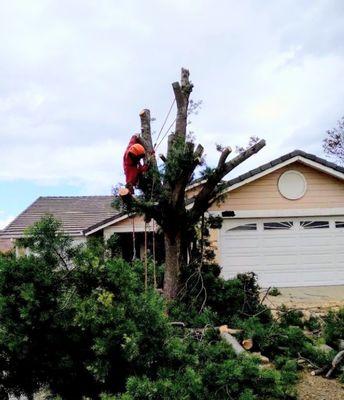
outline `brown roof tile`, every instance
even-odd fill
[[[61,221],[65,232],[72,236],[82,235],[83,230],[103,220],[114,216],[119,213],[110,206],[114,196],[72,196],[70,197],[40,197],[24,211],[0,233],[0,238],[17,238],[22,236],[25,229],[42,218],[45,214],[52,214],[57,219]]]

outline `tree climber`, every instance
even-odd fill
[[[141,160],[145,157],[146,153],[145,149],[141,142],[139,135],[133,135],[130,140],[126,150],[124,154],[123,161],[123,166],[126,179],[126,186],[130,193],[130,194],[134,194],[134,188],[138,185],[140,176],[148,170],[148,166],[145,164],[141,164]]]

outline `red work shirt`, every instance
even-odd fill
[[[137,185],[140,173],[145,172],[146,168],[140,164],[140,158],[136,157],[129,151],[131,146],[137,143],[139,143],[137,135],[133,135],[130,140],[123,157],[123,166],[126,179],[126,183],[135,186]]]

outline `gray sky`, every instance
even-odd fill
[[[214,163],[217,156],[214,143],[228,145],[245,144],[251,134],[267,139],[267,147],[235,173],[241,172],[297,148],[322,156],[321,143],[325,130],[332,127],[343,113],[344,86],[342,82],[344,67],[344,1],[284,1],[280,0],[230,1],[158,1],[22,0],[0,1],[0,127],[1,149],[0,190],[2,194],[9,188],[27,204],[33,195],[27,187],[41,187],[42,194],[49,192],[79,194],[109,194],[112,185],[123,180],[121,165],[122,153],[131,134],[139,129],[138,113],[143,108],[148,107],[156,119],[153,128],[158,131],[173,98],[170,83],[179,78],[181,66],[189,68],[194,86],[193,100],[203,100],[201,112],[193,117],[190,128],[206,149],[208,163]],[[19,211],[22,203],[14,208],[3,194],[0,203],[0,226]]]

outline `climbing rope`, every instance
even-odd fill
[[[172,122],[169,127],[166,131],[165,133],[158,144],[155,144],[154,149],[157,149],[163,141],[169,132],[176,120],[176,117]]]
[[[157,143],[165,125],[167,121],[172,110],[173,106],[175,102],[175,98],[174,98],[171,105],[166,117],[157,137],[155,141],[154,147],[152,148],[156,149],[158,147]]]
[[[153,219],[152,221],[152,244],[153,262],[153,278],[154,286],[155,290],[157,288],[156,271],[156,252],[155,233],[155,224]]]
[[[148,286],[148,269],[147,250],[147,224],[145,221],[144,228],[144,282],[145,290],[147,290]]]
[[[200,256],[201,260],[200,264],[200,268],[202,268],[203,264],[204,252],[204,236],[205,218],[204,213],[202,214],[201,223],[201,235],[200,252]]]
[[[132,234],[133,250],[133,255],[132,260],[133,262],[136,258],[136,246],[135,229],[135,221],[134,223],[135,214],[132,218]]]

